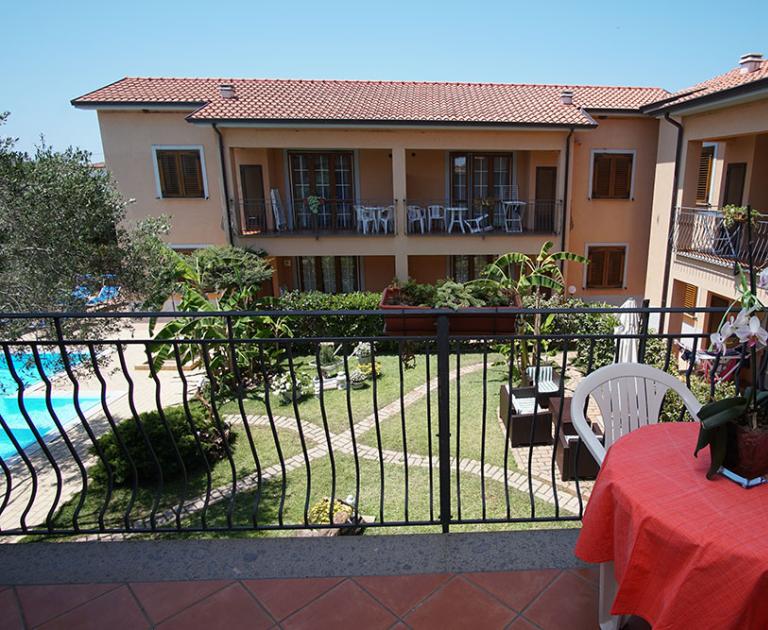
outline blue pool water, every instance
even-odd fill
[[[12,365],[25,387],[23,399],[24,407],[40,435],[44,437],[52,432],[59,433],[46,405],[44,391],[31,393],[29,389],[42,381],[40,374],[30,354],[16,354],[12,356]],[[11,370],[5,358],[0,357],[0,414],[21,447],[25,448],[37,442],[20,409],[17,396],[17,384],[11,374]],[[63,426],[77,417],[72,394],[68,385],[58,386],[54,381],[51,403],[54,412]],[[63,370],[63,363],[59,351],[40,353],[40,362],[46,376],[52,377]],[[0,426],[0,457],[6,459],[18,453],[5,430]],[[98,396],[80,394],[78,398],[82,412],[86,413],[101,401]],[[71,353],[69,358],[72,365],[76,365],[84,360],[84,354]]]

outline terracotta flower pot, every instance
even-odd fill
[[[762,429],[755,430],[741,425],[730,425],[728,429],[728,438],[724,466],[733,472],[747,479],[751,479],[768,474],[768,430]]]

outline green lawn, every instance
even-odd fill
[[[183,479],[175,479],[165,483],[161,493],[158,487],[139,487],[129,516],[130,522],[149,517],[153,504],[158,501],[158,511],[178,506],[184,486]],[[98,516],[104,505],[107,494],[107,486],[97,483],[91,483],[88,488],[83,506],[77,519],[81,528],[96,527],[98,523]],[[242,425],[233,425],[237,437],[232,447],[232,457],[238,479],[256,472],[256,467],[248,439]],[[105,527],[122,527],[124,515],[132,496],[131,486],[116,486],[113,490],[104,518]],[[251,433],[262,470],[279,462],[273,437],[269,427],[251,427]],[[208,483],[207,473],[204,469],[190,472],[186,489],[185,499],[186,503],[205,494]],[[229,460],[225,458],[215,463],[211,471],[211,487],[215,488],[232,483],[232,474]],[[291,431],[280,431],[279,436],[280,446],[285,459],[302,452],[298,433]],[[80,497],[80,492],[61,506],[53,523],[62,527],[72,527],[72,519]],[[315,444],[309,441],[306,448],[310,448]]]
[[[384,522],[405,521],[413,521],[438,519],[439,509],[439,493],[437,489],[437,470],[434,471],[435,487],[431,498],[429,490],[429,472],[426,468],[410,467],[408,473],[408,503],[405,502],[405,469],[402,465],[385,464],[383,502],[380,490],[381,476],[378,462],[360,460],[360,513],[374,517],[379,523],[383,514]],[[288,475],[283,512],[283,523],[288,524],[303,524],[308,485],[306,470],[303,466]],[[461,473],[461,516],[465,519],[483,518],[479,476]],[[331,461],[326,457],[312,462],[310,467],[311,483],[309,490],[309,505],[331,494]],[[258,525],[278,524],[279,508],[283,494],[279,480],[266,484],[259,503]],[[334,462],[337,481],[335,495],[343,499],[350,494],[355,494],[356,475],[354,457],[337,455]],[[489,479],[485,484],[486,518],[507,518],[507,506],[504,484]],[[254,493],[245,493],[237,497],[232,510],[232,525],[236,527],[251,527]],[[509,489],[509,515],[513,518],[527,518],[532,516],[530,500],[528,493]],[[393,528],[368,528],[367,534],[439,532],[439,526],[406,525]],[[223,501],[211,507],[208,516],[208,527],[226,527],[230,501]],[[495,528],[510,529],[511,524],[476,524],[451,526],[454,531],[486,530]],[[537,499],[534,503],[536,517],[554,516],[554,507]],[[238,533],[245,536],[286,536],[291,532],[262,530]],[[229,536],[229,533],[203,532],[186,532],[183,537],[208,537]],[[545,523],[516,523],[515,528],[551,527],[556,525]],[[184,527],[200,525],[197,519],[188,519],[183,522]],[[455,517],[459,514],[455,495],[452,500],[452,511]],[[456,488],[454,472],[452,483]]]
[[[472,459],[504,467],[504,435],[498,420],[499,390],[501,385],[507,382],[509,372],[505,366],[493,362],[495,356],[489,354],[485,382],[482,368],[469,374],[462,375],[458,381],[452,381],[450,389],[451,433],[451,452],[454,457]],[[409,454],[430,455],[430,434],[432,454],[436,456],[438,451],[438,427],[436,391],[431,393],[429,404],[425,397],[405,409],[405,423],[399,413],[381,422],[382,447],[400,452],[406,447]],[[359,438],[361,442],[370,446],[377,446],[375,431],[370,431]],[[462,357],[462,367],[483,362],[481,356]],[[509,455],[508,470],[515,470],[514,459]]]
[[[234,527],[250,528],[255,524],[277,524],[280,520],[289,525],[304,524],[304,509],[334,492],[336,497],[359,496],[361,513],[375,517],[378,522],[409,521],[437,521],[439,512],[438,469],[392,461],[380,462],[360,457],[358,469],[353,456],[335,449],[333,463],[327,453],[307,465],[300,457],[284,478],[279,474],[264,483],[260,494],[239,489],[234,502],[226,498],[209,506],[205,515],[199,510],[182,518],[183,527],[201,527],[205,516],[207,527],[226,525],[229,516]],[[424,385],[436,377],[436,358],[431,356],[428,367],[425,355],[416,355],[416,369],[400,371],[398,355],[381,355],[381,375],[376,379],[375,396],[379,408],[382,450],[428,456],[431,450],[436,465],[438,453],[437,388],[424,395]],[[500,386],[508,380],[508,367],[496,355],[488,353],[485,379],[482,353],[461,354],[460,367],[471,371],[457,378],[457,358],[451,357],[451,455],[505,467],[504,435],[497,418]],[[536,499],[532,506],[528,493],[510,488],[507,493],[503,483],[471,473],[451,470],[452,510],[455,519],[508,519],[553,516],[554,506]],[[323,409],[331,433],[338,434],[349,429],[351,417],[356,424],[373,414],[374,384],[369,380],[364,390],[327,390],[322,399],[312,395],[298,403],[298,414],[306,430],[310,424],[323,428]],[[159,496],[156,488],[143,488],[137,493],[129,521],[147,517],[155,501],[159,501],[159,511],[179,505],[180,495],[184,490],[187,503],[206,494],[207,478],[205,470],[192,473],[186,486],[178,479],[166,484]],[[251,475],[257,470],[236,402],[228,402],[219,410],[229,418],[238,437],[232,450],[237,479]],[[268,426],[251,426],[251,435],[263,470],[279,462],[272,431]],[[99,510],[104,506],[106,489],[94,483],[89,487],[79,519],[80,527],[97,527]],[[115,488],[104,517],[105,527],[120,527],[131,495],[131,488]],[[284,461],[303,452],[294,421],[288,427],[277,429]],[[217,462],[211,473],[211,487],[228,490],[233,480],[228,459]],[[63,527],[70,527],[79,494],[62,506],[55,520]],[[360,428],[355,432],[360,446],[378,447],[375,425],[364,432]],[[271,397],[273,416],[297,417],[292,404],[280,404],[276,397]],[[265,403],[254,398],[244,401],[247,414],[266,414]],[[454,526],[453,530],[509,528],[509,523],[500,525],[478,524]],[[399,397],[421,387],[420,397],[401,408]],[[399,532],[439,531],[439,527],[405,525]],[[314,365],[305,357],[295,359],[297,370],[309,371]],[[249,532],[242,535],[285,535],[291,532]],[[506,464],[509,471],[517,470],[510,453]],[[351,359],[350,372],[356,367],[356,359]],[[369,533],[392,530],[370,528]],[[307,449],[316,445],[307,437]],[[316,438],[325,447],[325,438]]]

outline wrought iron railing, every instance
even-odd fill
[[[726,225],[722,212],[714,207],[709,209],[678,207],[676,213],[673,240],[674,251],[679,255],[722,266],[731,267],[736,263],[744,265],[748,264],[747,232],[743,223],[736,223],[732,225]],[[760,266],[768,263],[768,221],[761,219],[753,220],[753,248],[754,264]]]
[[[232,313],[5,314],[0,326],[24,324],[26,334],[0,337],[3,396],[0,411],[0,535],[84,536],[89,535],[327,529],[359,530],[361,516],[367,527],[449,527],[580,520],[596,469],[568,423],[569,395],[583,374],[619,359],[628,345],[639,359],[677,373],[714,393],[717,379],[738,378],[746,358],[742,355],[723,359],[701,353],[708,339],[703,333],[661,334],[649,330],[649,320],[662,312],[658,309],[591,309],[469,309],[465,311],[316,311]],[[182,315],[198,324],[160,341],[147,334],[148,317],[162,321]],[[95,318],[117,322],[121,332],[97,339],[86,336]],[[290,327],[309,319],[318,336],[290,336],[272,320]],[[617,334],[612,326],[632,311],[639,324]],[[538,336],[519,332],[538,320],[549,322]],[[528,411],[510,402],[512,395],[531,401]],[[331,525],[331,504],[346,516]],[[538,384],[552,368],[550,392]],[[588,413],[599,433],[600,415],[590,409]],[[524,355],[532,373],[519,370]]]
[[[537,199],[527,200],[511,200],[487,199],[474,203],[444,199],[408,199],[407,204],[407,230],[409,234],[427,235],[432,234],[484,234],[490,232],[509,234],[533,233],[548,234],[560,234],[562,217],[562,201]]]
[[[395,235],[397,228],[397,217],[396,204],[391,200],[343,200],[319,199],[311,204],[306,201],[275,205],[269,201],[259,200],[247,200],[238,202],[240,217],[240,233],[244,236],[271,234],[306,234]]]

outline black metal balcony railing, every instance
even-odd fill
[[[239,202],[242,235],[271,234],[313,234],[392,235],[396,233],[396,204],[391,200],[329,200],[321,199],[316,203],[300,202],[275,205],[268,201],[258,200],[248,200]]]
[[[726,225],[721,211],[715,208],[707,209],[678,207],[676,211],[676,215],[673,238],[673,246],[676,254],[714,264],[728,267],[732,267],[735,263],[748,264],[747,234],[743,224]],[[754,264],[761,267],[768,262],[768,220],[754,220],[752,232]]]
[[[458,334],[451,331],[457,318],[473,318],[480,312],[424,311],[421,315],[436,320],[435,333],[403,337],[384,335],[384,317],[415,317],[410,313],[372,311],[292,312],[289,317],[359,322],[370,334],[326,337],[261,337],[252,328],[262,316],[281,317],[286,313],[183,313],[201,327],[191,335],[156,341],[142,333],[151,314],[4,314],[4,322],[28,321],[30,333],[20,338],[0,338],[5,370],[0,415],[0,535],[62,535],[259,531],[338,527],[356,529],[357,516],[367,516],[366,527],[439,527],[580,520],[591,487],[583,467],[589,463],[563,413],[579,375],[618,359],[621,344],[634,344],[639,358],[667,369],[678,364],[689,386],[699,367],[706,334],[657,334],[648,331],[649,317],[661,310],[641,308],[639,331],[620,335],[594,331],[593,318],[612,309],[495,310],[492,317],[527,319],[553,314],[557,325],[545,334]],[[117,319],[126,333],[98,340],[64,336],[62,322],[79,321],[85,331],[93,317]],[[515,366],[525,346],[535,382],[547,365],[555,369],[556,391],[545,394],[522,381]],[[509,393],[533,399],[533,412],[520,417],[509,403]],[[330,526],[330,506],[344,501],[350,520]],[[712,392],[720,360],[708,363]],[[738,377],[745,359],[742,354],[729,369]],[[153,424],[144,412],[155,412]],[[313,524],[319,515],[327,524]]]
[[[517,201],[492,199],[479,203],[469,203],[465,201],[412,199],[407,201],[407,229],[409,234],[484,234],[490,232],[509,234],[531,233],[548,234],[558,234],[561,228],[562,212],[562,201],[537,199]]]

